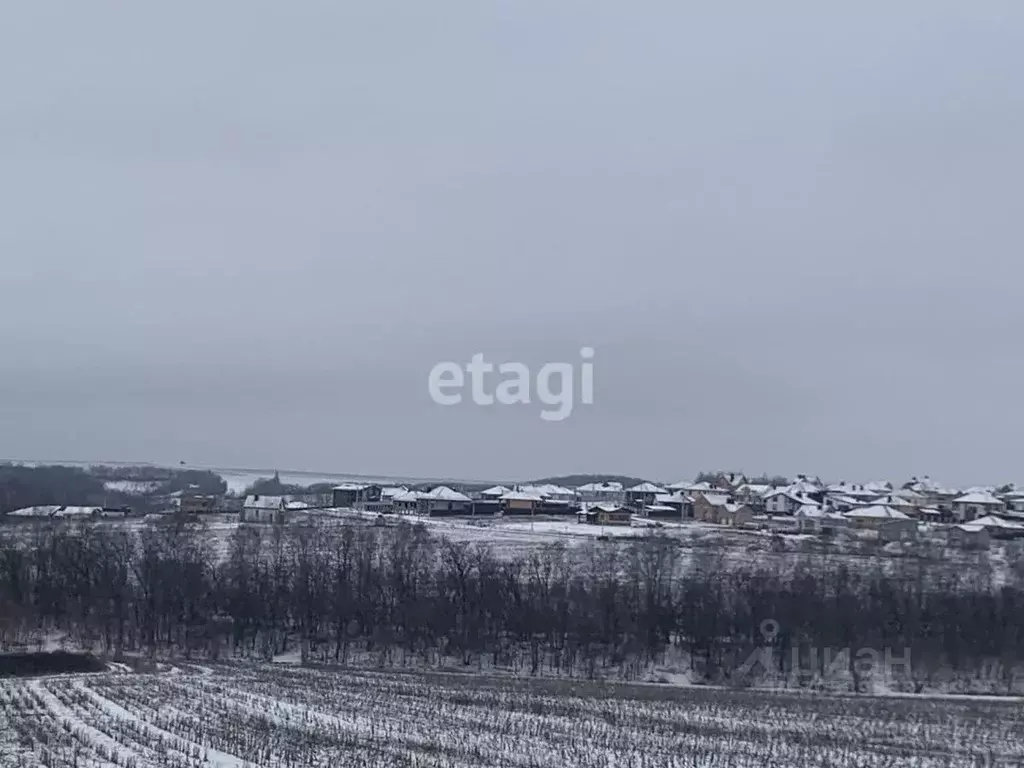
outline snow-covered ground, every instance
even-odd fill
[[[154,492],[162,485],[156,481],[115,480],[105,482],[104,487],[107,491],[131,494],[142,495]]]
[[[584,681],[518,680],[462,674],[389,672],[306,668],[288,665],[184,664],[156,674],[127,674],[123,668],[106,674],[0,681],[0,765],[30,768],[77,766],[92,768],[176,766],[180,768],[307,767],[376,768],[414,765],[429,768],[572,768],[733,766],[737,768],[895,766],[932,767],[1019,764],[1024,758],[1024,741],[1019,738],[1024,719],[1019,702],[982,699],[912,699],[779,694],[672,686],[595,684]]]

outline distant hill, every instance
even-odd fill
[[[645,481],[644,479],[635,477],[606,474],[575,474],[571,475],[547,477],[534,480],[529,484],[538,485],[551,484],[569,487],[577,487],[591,483],[618,482],[627,488],[637,485]]]

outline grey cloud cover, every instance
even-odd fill
[[[0,456],[142,460],[501,479],[591,469],[673,479],[713,467],[866,479],[928,472],[952,484],[1024,479],[1016,446],[1024,421],[1019,405],[1024,154],[1024,7],[1012,2],[803,3],[383,2],[9,3],[0,13],[0,238],[5,292],[0,307]],[[537,408],[443,408],[429,402],[426,374],[438,360],[576,361],[581,345],[596,347],[596,403],[557,425],[540,420]]]

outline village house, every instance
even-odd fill
[[[673,492],[681,492],[685,495],[692,497],[702,493],[722,493],[721,489],[714,487],[709,483],[705,481],[696,482],[690,481],[682,481],[669,485],[666,490]]]
[[[944,512],[936,508],[930,507],[921,507],[916,510],[917,517],[922,521],[928,523],[945,523],[952,522],[952,518],[951,513]]]
[[[920,493],[909,488],[901,488],[893,491],[891,495],[894,498],[899,498],[916,508],[922,508],[928,506],[928,502],[927,497]]]
[[[539,513],[545,500],[539,495],[522,491],[509,491],[501,497],[501,512],[505,515],[533,515]]]
[[[911,517],[915,517],[918,515],[920,508],[903,497],[895,493],[879,498],[877,503],[899,510]]]
[[[654,504],[645,508],[645,513],[651,518],[660,518],[688,519],[693,517],[693,499],[680,492],[668,494],[660,494],[656,496]]]
[[[800,495],[790,487],[777,488],[764,495],[764,507],[767,514],[774,515],[793,515],[802,506],[808,503],[816,503],[809,497]]]
[[[196,514],[211,514],[219,511],[220,503],[219,497],[214,495],[202,495],[193,493],[184,495],[180,498],[179,509],[183,514],[191,515]]]
[[[1024,537],[1024,524],[1019,523],[993,516],[985,516],[974,520],[969,524],[986,529],[990,536],[994,538],[1019,538]]]
[[[7,517],[13,519],[56,519],[60,520],[79,519],[93,519],[101,517],[103,513],[103,507],[85,506],[43,505],[18,509],[8,513]]]
[[[826,498],[832,500],[841,500],[851,506],[862,505],[869,505],[876,502],[884,495],[890,494],[888,490],[881,493],[867,489],[864,485],[852,484],[841,481],[840,483],[829,486],[826,492]]]
[[[1001,513],[1005,511],[1005,503],[986,490],[975,490],[956,497],[952,503],[952,514],[958,522],[970,522],[980,517]]]
[[[871,505],[871,506],[856,508],[846,512],[844,516],[859,528],[878,530],[884,524],[896,520],[908,520],[916,524],[914,520],[899,510],[883,505]]]
[[[621,505],[600,503],[589,507],[585,510],[578,513],[578,519],[592,525],[631,526],[632,516],[632,511],[627,507]]]
[[[726,492],[731,493],[746,482],[746,478],[742,473],[730,472],[719,472],[713,479],[712,486]]]
[[[412,515],[418,512],[419,501],[422,495],[419,491],[409,490],[404,493],[393,496],[391,500],[392,504],[392,511],[397,514],[408,515]]]
[[[421,495],[418,501],[418,513],[427,516],[442,516],[467,515],[471,513],[472,501],[469,497],[446,486],[439,486]]]
[[[552,484],[544,484],[535,486],[521,486],[517,489],[528,494],[536,495],[547,501],[567,503],[575,502],[578,493],[575,490]]]
[[[369,503],[380,502],[382,497],[382,487],[376,484],[344,483],[332,488],[332,506],[336,508],[357,508]]]
[[[916,539],[919,533],[917,521],[909,517],[906,519],[894,519],[881,522],[877,527],[879,540],[887,543],[901,541],[912,541]]]
[[[512,489],[504,486],[498,485],[485,489],[479,493],[480,498],[484,500],[500,500],[501,497],[512,491]]]
[[[773,490],[770,485],[762,484],[758,484],[744,483],[736,488],[733,495],[736,500],[747,504],[754,508],[763,508],[764,504],[764,496]]]
[[[1008,517],[1018,519],[1024,519],[1024,490],[1015,489],[1001,496],[1005,506],[1005,510],[1002,514]]]
[[[709,493],[699,495],[694,502],[694,513],[695,519],[704,522],[722,525],[737,526],[753,524],[754,512],[747,504],[732,503],[726,495]]]
[[[410,490],[405,486],[393,486],[389,487],[384,487],[381,489],[380,498],[382,502],[391,502],[395,497],[408,492]]]
[[[577,502],[585,504],[622,504],[626,498],[622,483],[616,482],[602,482],[582,485],[575,490],[575,498]]]
[[[244,523],[283,523],[285,519],[286,499],[282,496],[252,494],[246,497],[240,515],[240,521]]]
[[[958,548],[972,550],[986,550],[990,548],[991,537],[987,528],[969,523],[953,525],[949,528],[947,538],[948,545]]]
[[[953,511],[953,502],[961,493],[955,490],[942,487],[926,475],[921,478],[913,477],[910,483],[904,486],[904,490],[910,490],[922,496],[924,500],[924,506],[938,509],[951,518]]]
[[[643,482],[626,490],[626,504],[639,508],[648,505],[653,505],[657,496],[662,495],[667,493],[666,489],[660,487],[649,482]]]
[[[839,512],[813,504],[804,504],[794,513],[794,517],[797,521],[797,530],[802,533],[829,533],[849,527],[850,522]]]

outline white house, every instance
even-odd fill
[[[845,517],[859,527],[879,529],[883,524],[896,520],[913,520],[908,515],[897,509],[883,505],[874,505],[853,509],[843,514]]]
[[[469,497],[446,486],[439,486],[426,493],[421,494],[418,503],[418,510],[420,514],[431,516],[436,515],[455,515],[470,514],[472,501]]]
[[[974,490],[954,499],[952,503],[952,511],[955,518],[960,522],[970,522],[980,517],[1005,512],[1005,503],[986,490]]]
[[[969,526],[984,528],[992,535],[999,536],[1020,536],[1024,535],[1024,524],[1002,519],[994,516],[985,516],[973,520]]]
[[[571,502],[575,500],[576,496],[576,491],[565,487],[552,484],[544,484],[535,486],[520,486],[517,490],[530,495],[535,495],[547,500],[563,502]]]
[[[626,489],[626,502],[629,504],[641,504],[645,505],[654,504],[656,497],[667,493],[666,489],[649,482],[644,482]]]
[[[794,512],[799,532],[818,533],[848,527],[850,521],[840,513],[812,504],[804,504]]]
[[[498,485],[486,489],[480,492],[480,496],[481,498],[493,501],[499,499],[506,494],[511,492],[513,490],[504,486]]]
[[[1017,518],[1024,518],[1024,490],[1014,489],[1002,496],[1005,506],[1005,514],[1010,517]]]
[[[255,494],[246,497],[240,515],[240,522],[257,523],[279,523],[284,522],[285,512],[287,503],[285,497]]]
[[[793,515],[802,506],[816,502],[799,494],[790,487],[773,489],[764,495],[765,512],[772,515]]]
[[[394,512],[401,514],[413,514],[418,513],[419,501],[423,493],[411,490],[404,493],[392,497],[392,508]]]
[[[587,504],[620,504],[624,502],[625,496],[623,485],[618,482],[586,483],[575,490],[576,501]]]

